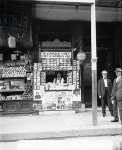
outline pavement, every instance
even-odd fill
[[[0,150],[38,150],[42,149],[47,150],[81,150],[81,149],[86,150],[122,150],[122,137],[118,136],[102,136],[98,137],[84,137],[61,139],[57,140],[53,139],[47,140],[49,139],[41,140],[24,140],[20,141],[4,142],[0,142]]]
[[[109,136],[122,135],[122,126],[119,121],[114,123],[110,121],[114,118],[110,116],[110,115],[108,111],[107,112],[107,116],[103,117],[101,113],[101,109],[100,107],[97,111],[98,124],[95,126],[93,126],[92,121],[92,110],[90,109],[86,109],[86,110],[76,114],[75,113],[74,111],[54,111],[42,112],[41,111],[39,115],[21,115],[5,116],[1,116],[0,119],[0,142],[16,141],[21,140],[26,140],[55,139],[59,138],[62,139],[66,138],[83,137],[88,137],[105,136]]]

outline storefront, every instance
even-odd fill
[[[76,60],[76,56],[80,49],[86,54],[86,58],[82,65],[82,72],[81,72],[83,80],[82,84],[83,86],[82,93],[81,95],[86,107],[92,107],[92,77],[91,58],[92,54],[91,45],[91,33],[90,6],[75,5],[71,5],[46,3],[39,3],[33,7],[33,14],[34,18],[33,25],[33,32],[35,33],[33,36],[35,40],[34,43],[38,43],[38,41],[54,41],[57,37],[61,41],[71,42],[71,48],[74,49],[76,48],[77,50],[74,55]],[[115,8],[107,7],[106,8],[106,3],[104,7],[98,6],[96,10],[96,16],[97,44],[97,78],[99,79],[101,75],[101,70],[107,69],[109,73],[109,77],[113,80],[114,76],[115,78],[114,71],[115,67],[121,66],[121,58],[120,60],[121,54],[120,50],[121,48],[120,35],[116,32],[118,29],[118,33],[121,33],[121,21],[120,16],[121,12],[121,8],[117,8],[117,12]],[[100,105],[100,101],[98,98],[98,105]]]
[[[8,103],[11,104],[16,102],[16,106],[9,106],[9,112],[20,112],[20,108],[23,107],[23,111],[29,112],[35,110],[43,111],[44,110],[66,110],[73,109],[76,105],[81,108],[81,103],[85,103],[85,105],[91,107],[92,101],[92,68],[91,61],[97,61],[91,57],[94,57],[91,42],[95,38],[91,38],[91,9],[90,5],[86,5],[87,1],[83,7],[81,3],[72,3],[68,1],[67,3],[50,3],[49,1],[43,2],[36,1],[35,3],[28,2],[19,2],[19,6],[16,2],[11,3],[11,8],[4,4],[4,7],[1,6],[1,12],[4,12],[0,19],[0,23],[1,27],[0,32],[0,43],[1,47],[0,52],[0,71],[1,78],[0,83],[1,93],[0,97],[1,111],[8,111]],[[104,8],[98,7],[96,12],[97,16],[97,42],[98,70],[98,79],[100,76],[101,69],[106,69],[113,73],[113,68],[121,64],[121,48],[122,48],[120,39],[121,23],[121,12],[119,8],[117,12],[113,7],[109,12],[109,8]],[[86,59],[81,63],[77,58],[77,54],[81,51],[86,54]],[[16,42],[12,48],[8,38],[15,37]],[[103,10],[106,15],[102,14]],[[74,102],[75,98],[78,103]],[[110,14],[112,10],[113,16]],[[112,80],[113,76],[111,76]]]
[[[0,83],[0,110],[1,114],[22,113],[31,113],[39,111],[50,110],[69,110],[74,109],[78,112],[79,110],[75,108],[81,108],[81,101],[80,68],[80,63],[77,58],[78,49],[73,48],[70,35],[66,36],[60,36],[61,30],[59,34],[60,38],[56,38],[55,32],[53,39],[48,41],[48,38],[44,36],[41,38],[38,36],[43,35],[36,32],[36,36],[34,35],[34,31],[36,28],[33,31],[32,17],[31,19],[30,12],[32,14],[31,5],[27,5],[23,6],[23,4],[19,5],[12,3],[9,8],[6,4],[5,14],[1,15],[1,47],[0,56],[1,60],[0,65],[0,74],[1,78]],[[1,12],[5,12],[2,9]]]

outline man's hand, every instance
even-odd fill
[[[98,97],[101,99],[101,96]]]
[[[114,100],[112,100],[112,104],[114,104]]]
[[[112,96],[111,99],[112,104],[114,104],[114,96]]]

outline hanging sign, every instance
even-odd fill
[[[77,59],[81,61],[85,60],[86,56],[87,55],[83,52],[79,52],[77,55]]]

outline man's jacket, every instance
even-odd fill
[[[105,86],[103,78],[101,78],[100,80],[99,78],[98,85],[98,96],[101,96],[103,98],[105,94]],[[112,87],[112,83],[110,79],[107,79],[108,91],[109,96],[111,96]]]
[[[122,100],[122,76],[116,83],[116,79],[114,79],[112,91],[111,95],[112,97],[117,99],[118,100]]]

